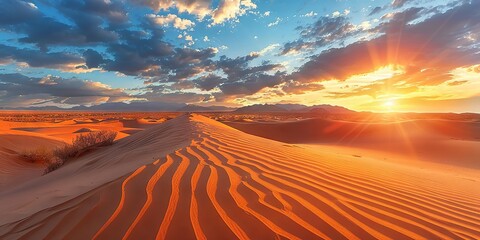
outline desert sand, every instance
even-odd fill
[[[348,128],[339,127],[325,134],[327,141],[310,138],[294,139],[300,128],[272,127],[270,139],[252,135],[265,135],[264,126],[250,125],[241,131],[209,118],[195,114],[186,114],[160,124],[137,121],[125,125],[115,121],[108,123],[85,123],[81,126],[70,121],[52,128],[38,128],[39,124],[1,122],[0,149],[2,184],[0,190],[0,239],[244,239],[478,239],[480,235],[480,173],[473,156],[463,157],[468,154],[445,147],[460,163],[446,164],[445,160],[434,161],[429,154],[414,158],[404,155],[405,161],[391,161],[370,153],[384,148],[375,148],[379,143],[373,137],[394,127],[387,125],[369,129],[371,140],[359,133],[348,135]],[[87,154],[53,172],[42,176],[40,166],[22,162],[14,156],[22,147],[46,144],[50,147],[70,141],[75,131],[83,128],[95,129],[108,128],[124,133],[114,144]],[[443,127],[439,128],[408,131],[411,147],[423,139],[435,147],[450,140],[463,141],[474,146],[463,150],[471,155],[476,153],[478,130],[467,123],[453,132],[444,132]],[[275,136],[290,136],[290,143],[275,141]],[[409,129],[422,123],[400,123]],[[351,149],[365,149],[361,156],[352,153]],[[406,144],[395,153],[399,159]],[[353,145],[332,143],[344,143],[348,136]]]

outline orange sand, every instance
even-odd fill
[[[199,115],[184,115],[121,139],[113,145],[88,154],[51,173],[0,190],[0,239],[7,239],[92,239],[236,239],[275,239],[279,238],[302,239],[444,239],[480,238],[480,174],[468,174],[418,167],[412,164],[385,161],[374,158],[353,156],[349,153],[324,151],[320,148],[288,144],[250,135]]]

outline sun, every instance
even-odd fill
[[[396,104],[394,99],[390,99],[386,100],[383,104],[383,107],[386,108],[387,111],[392,111]]]
[[[394,106],[395,104],[394,100],[387,100],[384,104],[384,106],[390,108]]]

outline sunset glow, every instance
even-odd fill
[[[395,97],[395,111],[432,112],[441,110],[440,106],[445,106],[448,112],[479,112],[480,98],[480,61],[478,40],[480,31],[477,1],[454,0],[429,2],[377,0],[366,6],[354,1],[294,1],[271,3],[251,0],[233,1],[189,1],[183,4],[172,1],[71,1],[56,0],[38,1],[9,0],[0,2],[0,8],[12,10],[3,13],[0,23],[0,107],[10,109],[43,107],[76,108],[91,107],[114,110],[123,104],[133,103],[144,109],[154,105],[166,110],[175,110],[186,105],[239,107],[254,104],[294,103],[307,105],[324,104],[341,105],[357,111],[386,111],[383,98]]]
[[[186,240],[249,239],[480,239],[480,0],[91,0],[0,0],[0,240],[33,239]]]

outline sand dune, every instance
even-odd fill
[[[282,143],[247,134],[210,119],[197,115],[184,115],[120,140],[113,145],[88,154],[54,172],[0,192],[0,239],[92,239],[195,239],[276,239],[281,238],[302,239],[478,239],[480,235],[480,173],[475,177],[428,169],[342,154],[322,152],[317,149]]]
[[[394,121],[380,121],[374,122],[370,121],[356,122],[320,119],[309,119],[292,122],[272,122],[268,123],[256,122],[245,123],[227,122],[226,124],[247,133],[283,142],[299,144],[320,144],[324,145],[348,147],[365,150],[366,149],[392,153],[411,159],[470,168],[480,169],[480,121],[460,121],[433,119]]]
[[[39,176],[43,173],[43,167],[41,164],[28,162],[21,158],[20,154],[26,151],[37,148],[52,148],[61,144],[62,144],[62,140],[51,137],[46,137],[39,134],[4,130],[0,135],[0,189],[5,189],[11,187]]]

